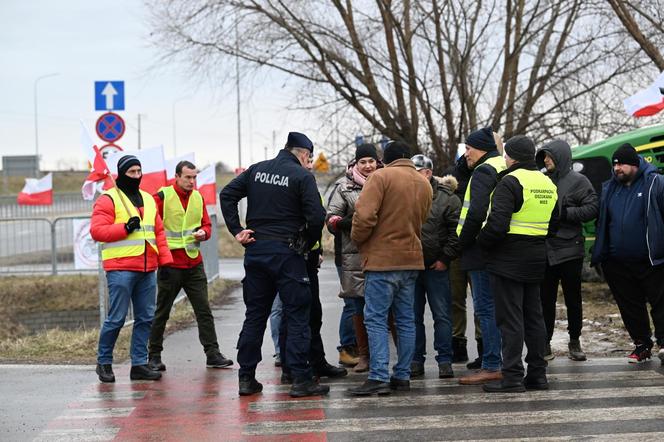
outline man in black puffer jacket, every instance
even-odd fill
[[[554,140],[541,147],[536,156],[536,162],[539,169],[546,169],[546,173],[557,186],[558,201],[559,227],[555,236],[546,240],[547,263],[545,277],[540,288],[540,294],[544,319],[547,330],[547,343],[545,354],[546,359],[553,359],[550,343],[553,335],[556,311],[556,303],[559,281],[562,286],[567,313],[569,340],[569,358],[576,361],[586,361],[586,354],[582,351],[579,339],[582,327],[581,278],[585,251],[584,246],[585,239],[582,233],[582,224],[596,218],[599,210],[598,197],[590,181],[583,175],[572,170],[572,155],[570,145],[562,140]]]
[[[542,314],[539,287],[544,275],[546,263],[545,250],[545,238],[555,232],[557,224],[556,200],[557,196],[556,187],[550,179],[537,170],[535,162],[535,146],[530,138],[523,136],[514,136],[505,145],[505,158],[507,169],[498,174],[499,181],[491,198],[491,209],[485,225],[478,236],[477,243],[486,254],[487,269],[495,298],[496,321],[502,336],[503,380],[483,385],[486,392],[522,392],[528,389],[544,390],[548,388],[546,373],[547,362],[543,357],[546,340],[546,331]],[[522,356],[524,341],[528,349],[525,359],[528,365],[525,380]]]
[[[452,347],[451,290],[448,270],[450,263],[459,253],[459,245],[456,230],[462,201],[454,194],[457,184],[456,179],[450,175],[441,178],[433,177],[433,162],[426,156],[419,154],[411,158],[418,172],[428,179],[431,184],[433,192],[433,201],[428,217],[422,228],[421,238],[425,269],[419,272],[416,282],[414,304],[416,337],[415,350],[411,367],[411,377],[424,375],[424,368],[426,344],[426,336],[424,324],[424,314],[425,306],[428,301],[434,322],[434,347],[436,351],[436,359],[439,369],[439,378],[450,378],[454,376],[452,365],[453,351]]]

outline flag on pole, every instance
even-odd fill
[[[216,174],[215,165],[213,164],[199,171],[196,181],[197,183],[197,188],[203,198],[205,205],[216,205]]]
[[[81,190],[82,194],[84,200],[93,200],[96,192],[101,190],[102,186],[106,183],[106,187],[110,187],[110,171],[101,153],[90,137],[88,132],[81,121],[81,142],[82,148],[88,160],[88,164],[91,170],[85,180]]]
[[[107,163],[113,175],[117,176],[117,163],[120,158],[126,155],[135,155],[141,163],[142,176],[140,188],[146,192],[153,194],[157,193],[160,188],[166,185],[166,168],[163,150],[163,145],[151,148],[132,151],[114,152],[107,157]]]
[[[639,91],[634,95],[624,100],[624,106],[627,113],[635,117],[642,117],[655,115],[663,109],[664,109],[664,72],[662,72],[653,84],[652,84],[646,89]]]
[[[180,156],[165,160],[166,174],[166,185],[172,185],[175,181],[175,169],[178,163],[182,161],[188,161],[195,165],[195,154],[192,152]]]
[[[40,179],[28,178],[25,179],[26,183],[22,191],[18,194],[17,201],[18,205],[53,205],[52,173],[49,173]]]

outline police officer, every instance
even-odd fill
[[[254,164],[228,184],[220,193],[221,209],[228,229],[245,248],[244,266],[246,275],[243,281],[243,296],[246,307],[245,321],[238,341],[239,392],[241,396],[262,392],[262,384],[255,379],[255,368],[261,360],[261,348],[267,320],[276,294],[280,294],[287,323],[286,353],[288,367],[293,377],[293,384],[289,395],[299,397],[326,394],[330,388],[314,382],[308,359],[310,343],[309,313],[312,298],[304,255],[320,239],[325,215],[314,177],[305,169],[314,145],[305,134],[290,132],[285,146],[274,159]],[[247,196],[246,228],[241,225],[238,212],[238,202]]]
[[[540,390],[548,389],[546,374],[547,363],[543,354],[547,338],[539,292],[539,286],[545,274],[546,258],[545,238],[551,232],[555,232],[557,224],[557,192],[555,184],[537,169],[535,162],[535,145],[530,138],[521,135],[510,138],[505,145],[505,158],[507,169],[498,174],[499,181],[492,196],[490,212],[486,223],[478,236],[477,243],[486,253],[486,263],[495,297],[496,320],[502,336],[503,379],[485,384],[482,388],[487,392],[522,392],[527,389]],[[525,360],[528,365],[525,380],[522,359],[524,340],[528,350]]]
[[[163,347],[163,336],[173,303],[181,289],[184,289],[194,311],[197,323],[200,341],[206,355],[206,367],[211,368],[223,368],[233,365],[233,361],[227,358],[220,352],[212,313],[209,304],[207,288],[208,284],[199,244],[209,239],[211,234],[211,222],[201,194],[195,189],[197,170],[195,165],[188,161],[181,161],[175,167],[175,181],[173,185],[161,188],[154,198],[157,205],[158,212],[162,217],[167,239],[174,261],[171,266],[160,267],[158,271],[158,289],[156,310],[149,341],[149,366],[154,370],[163,371],[167,369],[161,359]]]

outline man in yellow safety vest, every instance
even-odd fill
[[[156,312],[151,331],[149,345],[149,365],[153,370],[162,371],[167,369],[161,358],[164,331],[174,301],[181,289],[185,291],[194,311],[197,323],[200,341],[206,355],[206,364],[208,368],[223,368],[233,365],[233,361],[227,358],[220,352],[212,313],[209,304],[207,287],[208,283],[202,256],[199,249],[200,242],[208,240],[211,236],[211,222],[201,194],[195,188],[197,173],[196,166],[188,161],[181,161],[175,167],[175,184],[161,188],[155,197],[158,212],[162,217],[169,248],[173,256],[173,264],[158,268],[158,291]]]
[[[113,350],[119,333],[124,325],[130,302],[133,306],[134,320],[130,355],[132,364],[130,375],[131,380],[158,380],[162,375],[148,367],[147,343],[154,314],[156,281],[155,272],[158,266],[171,264],[172,257],[167,245],[162,222],[153,197],[139,188],[142,174],[140,161],[133,155],[125,155],[117,162],[118,173],[117,186],[106,191],[97,200],[93,208],[90,231],[92,238],[100,243],[103,264],[108,285],[109,309],[99,337],[96,371],[101,382],[116,382],[112,368]]]
[[[489,216],[477,239],[478,244],[486,253],[487,268],[495,298],[496,320],[502,336],[503,379],[485,384],[482,388],[487,392],[522,392],[526,390],[548,390],[544,352],[547,338],[539,292],[540,284],[545,275],[546,260],[545,239],[550,232],[555,233],[558,217],[556,208],[557,192],[555,184],[546,176],[538,170],[535,161],[535,145],[530,138],[523,136],[514,136],[505,145],[505,158],[507,169],[499,174],[499,181],[492,195]],[[524,340],[528,350],[525,360],[528,365],[525,380],[522,356]]]

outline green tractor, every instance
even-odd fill
[[[613,152],[624,143],[630,143],[643,158],[657,167],[660,173],[664,173],[664,125],[655,125],[624,133],[593,144],[576,146],[572,150],[572,166],[574,170],[583,174],[588,178],[599,195],[601,191],[602,183],[612,178],[612,165],[611,161]],[[594,244],[595,234],[595,222],[589,222],[584,225],[584,235],[586,239],[586,251]]]

